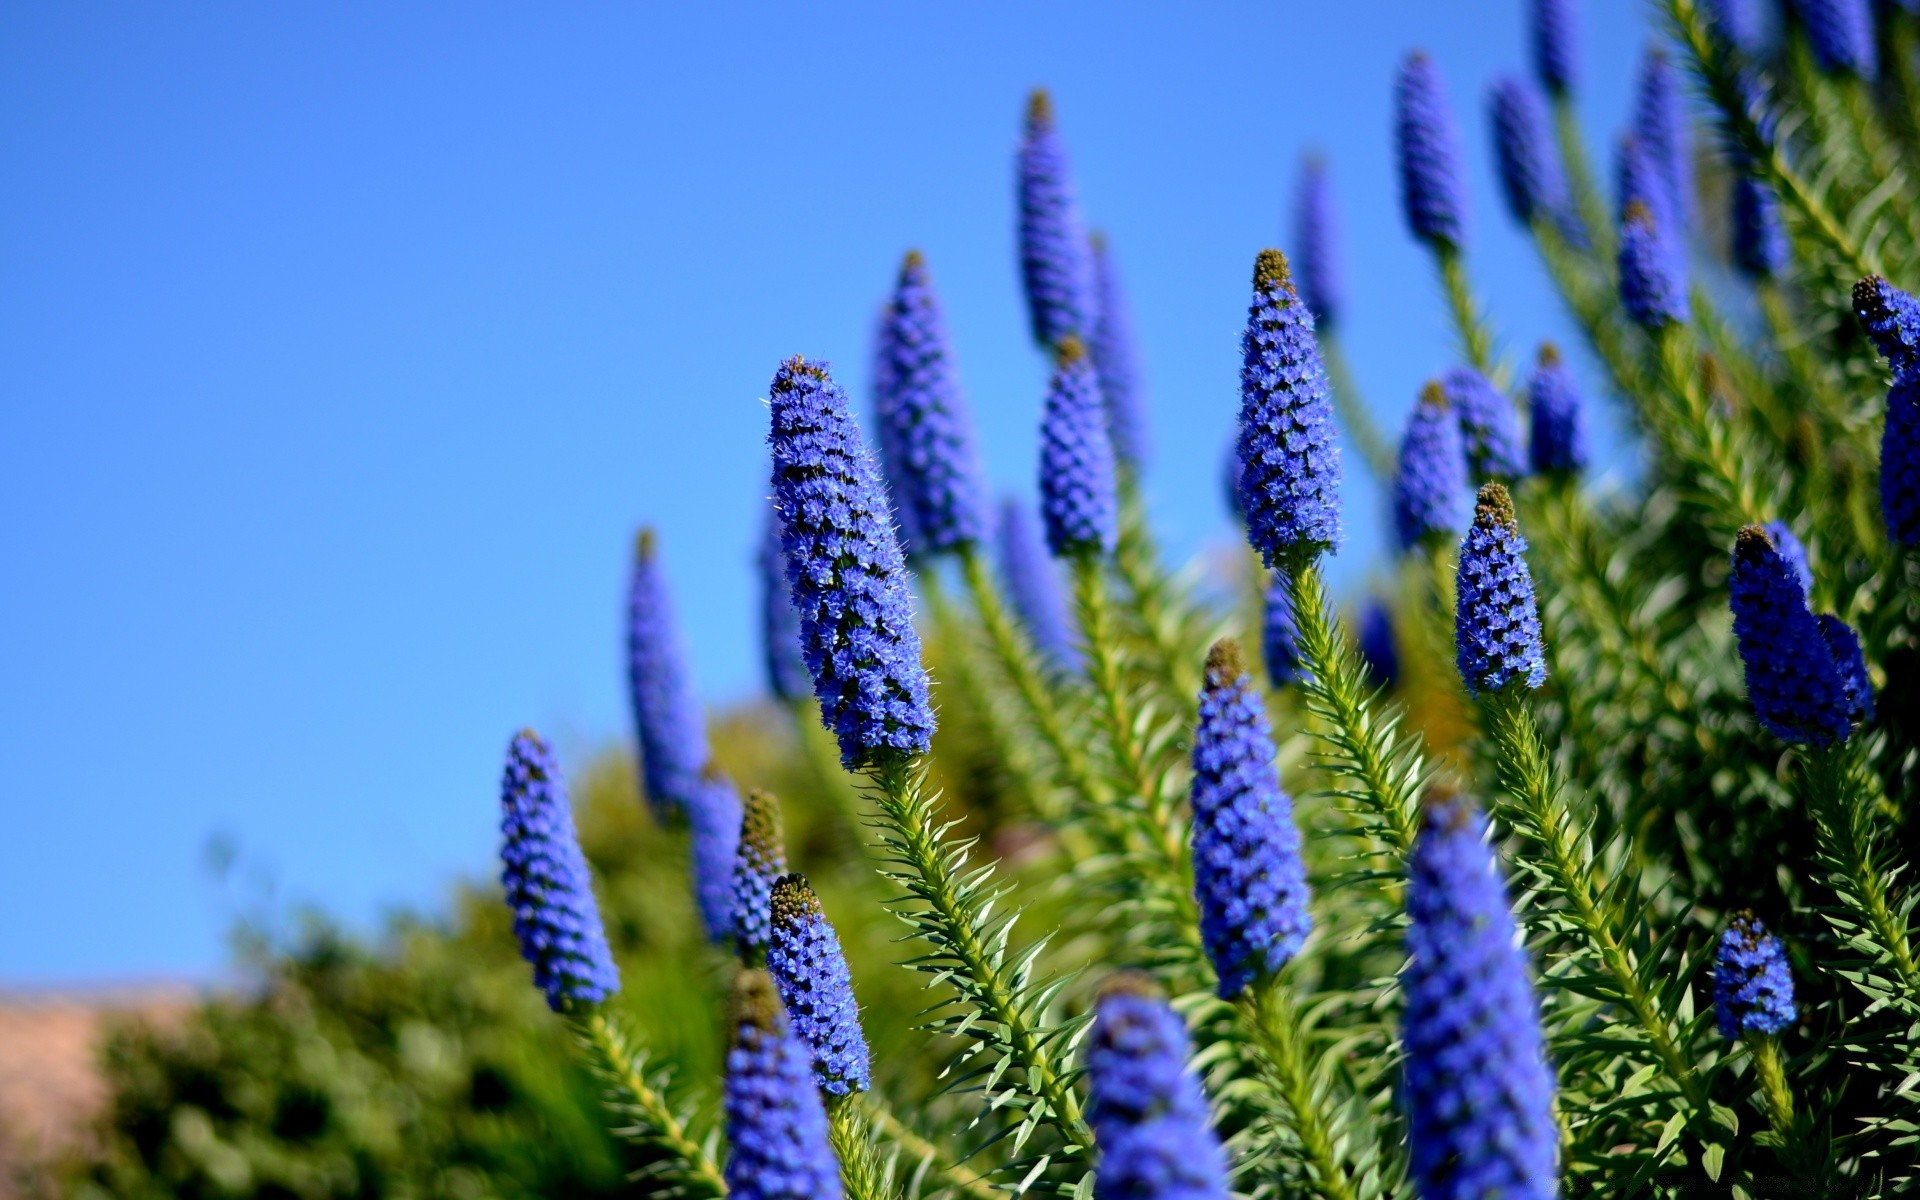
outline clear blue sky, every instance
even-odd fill
[[[1520,1],[1310,4],[642,5],[389,4],[9,5],[0,11],[0,400],[4,403],[0,706],[8,736],[0,984],[215,973],[227,914],[201,863],[209,836],[224,832],[289,901],[313,901],[360,923],[393,904],[435,904],[453,878],[492,870],[498,756],[511,729],[533,722],[578,755],[625,732],[617,617],[632,528],[658,524],[706,699],[723,704],[758,688],[749,562],[766,472],[762,396],[783,355],[826,357],[859,389],[872,315],[903,249],[923,248],[942,290],[996,485],[1031,492],[1042,365],[1025,340],[1014,263],[1010,154],[1025,90],[1052,87],[1091,219],[1109,232],[1132,292],[1154,404],[1153,518],[1182,555],[1231,538],[1218,487],[1253,252],[1281,239],[1298,159],[1311,146],[1331,155],[1352,283],[1348,343],[1366,392],[1395,427],[1421,380],[1451,363],[1435,282],[1399,220],[1388,138],[1390,77],[1402,51],[1424,45],[1442,63],[1468,143],[1474,206],[1472,267],[1510,348],[1567,332],[1537,265],[1498,204],[1483,114],[1489,80],[1526,65]],[[1647,22],[1638,4],[1587,5],[1583,117],[1597,139],[1619,127]],[[1378,502],[1354,485],[1338,582],[1357,589],[1378,546]]]

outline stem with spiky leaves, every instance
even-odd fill
[[[1796,1115],[1793,1093],[1786,1076],[1778,1036],[1750,1032],[1743,1039],[1753,1062],[1763,1104],[1767,1112],[1772,1132],[1777,1141],[1776,1151],[1785,1165],[1798,1174],[1807,1175],[1817,1157],[1806,1143],[1807,1127]]]
[[[1000,1200],[1001,1194],[978,1173],[961,1164],[907,1125],[871,1092],[860,1094],[860,1104],[874,1131],[906,1154],[926,1164],[946,1178],[950,1184],[978,1200]]]
[[[1127,471],[1120,479],[1120,515],[1117,542],[1113,559],[1115,571],[1131,600],[1131,613],[1145,632],[1143,649],[1152,661],[1149,676],[1161,685],[1164,700],[1175,712],[1191,708],[1200,685],[1200,673],[1195,664],[1202,660],[1204,649],[1184,644],[1182,633],[1192,617],[1161,566],[1134,475]]]
[[[1857,736],[1843,743],[1807,750],[1805,775],[1809,804],[1818,831],[1820,855],[1828,869],[1828,883],[1848,912],[1831,916],[1840,925],[1841,943],[1866,950],[1895,976],[1880,981],[1852,968],[1844,973],[1872,998],[1889,1000],[1920,1017],[1920,976],[1909,936],[1908,917],[1912,906],[1894,904],[1874,822],[1871,780]],[[1856,922],[1857,930],[1844,927]]]
[[[1307,1058],[1305,1030],[1286,986],[1278,978],[1257,980],[1240,998],[1236,1009],[1242,1024],[1258,1048],[1264,1069],[1285,1110],[1284,1120],[1296,1137],[1316,1195],[1326,1200],[1353,1200],[1356,1192],[1339,1147],[1347,1141],[1339,1129],[1340,1110],[1316,1090]]]
[[[1682,481],[1699,491],[1698,501],[1711,520],[1715,538],[1728,541],[1743,524],[1773,517],[1773,498],[1761,479],[1769,466],[1750,442],[1737,450],[1733,443],[1732,414],[1717,414],[1700,377],[1698,353],[1689,332],[1681,325],[1667,324],[1656,336],[1664,392],[1679,404],[1678,412],[1659,402],[1648,405],[1648,422],[1661,446],[1684,470],[1676,473]],[[1772,477],[1779,478],[1785,472],[1775,471]]]
[[[1472,366],[1500,386],[1504,387],[1505,369],[1493,359],[1494,338],[1485,316],[1472,292],[1461,253],[1457,248],[1443,247],[1436,250],[1436,258],[1452,321],[1462,352]]]
[[[1561,93],[1554,96],[1552,106],[1555,135],[1579,219],[1592,247],[1592,257],[1599,263],[1611,262],[1613,255],[1613,229],[1608,217],[1606,202],[1596,185],[1570,94]]]
[[[826,1098],[829,1123],[829,1140],[840,1166],[841,1178],[847,1200],[897,1200],[897,1190],[888,1186],[887,1173],[878,1158],[874,1137],[855,1094]]]
[[[630,1038],[611,1015],[596,1006],[569,1015],[569,1024],[605,1089],[603,1105],[611,1115],[629,1123],[613,1130],[615,1135],[656,1155],[658,1160],[643,1168],[643,1173],[689,1197],[721,1197],[728,1191],[720,1170],[706,1150],[690,1136],[684,1122],[664,1096],[664,1079],[647,1075],[644,1057],[634,1050]]]

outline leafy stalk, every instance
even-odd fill
[[[1613,254],[1613,229],[1609,219],[1605,199],[1598,189],[1570,95],[1561,94],[1554,97],[1552,104],[1555,137],[1579,218],[1591,246],[1593,260],[1602,263],[1611,261]]]
[[[633,1048],[631,1039],[611,1014],[595,1007],[569,1016],[569,1024],[604,1088],[602,1104],[610,1115],[628,1123],[611,1130],[617,1137],[643,1150],[651,1159],[641,1173],[655,1183],[661,1194],[696,1198],[725,1196],[728,1189],[712,1155],[689,1134],[683,1115],[676,1112],[666,1097],[664,1072],[648,1073],[644,1055]]]
[[[1505,371],[1493,360],[1494,340],[1486,318],[1472,292],[1461,252],[1453,247],[1436,250],[1436,256],[1453,326],[1463,354],[1474,368],[1503,387]]]
[[[1811,749],[1806,756],[1806,787],[1819,838],[1818,857],[1841,907],[1827,914],[1843,945],[1866,960],[1844,964],[1841,972],[1873,1000],[1893,1003],[1920,1018],[1920,977],[1910,939],[1909,920],[1914,901],[1897,904],[1892,897],[1892,877],[1873,817],[1874,799],[1859,735],[1836,746]]]
[[[1283,1118],[1300,1143],[1300,1153],[1310,1175],[1314,1193],[1326,1200],[1353,1200],[1357,1192],[1338,1148],[1342,1142],[1338,1110],[1330,1105],[1323,1089],[1317,1087],[1307,1057],[1305,1030],[1285,985],[1274,979],[1258,981],[1242,996],[1237,1009],[1243,1025],[1258,1046],[1261,1062],[1286,1111]]]
[[[954,1187],[979,1200],[998,1200],[1000,1193],[978,1173],[956,1161],[933,1143],[918,1134],[871,1093],[862,1093],[859,1100],[865,1117],[878,1136],[894,1144],[899,1150],[941,1174]]]
[[[889,1185],[888,1173],[878,1157],[876,1145],[863,1108],[852,1095],[828,1098],[829,1140],[839,1164],[846,1200],[895,1200],[898,1191]]]
[[[1183,711],[1192,705],[1200,685],[1200,664],[1204,655],[1204,645],[1190,644],[1188,633],[1196,617],[1162,567],[1135,478],[1129,473],[1122,479],[1120,519],[1113,566],[1131,601],[1129,614],[1140,627],[1142,647],[1151,660],[1149,676],[1160,685],[1162,702],[1175,711]]]

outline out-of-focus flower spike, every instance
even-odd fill
[[[762,970],[745,970],[735,979],[730,1016],[731,1045],[727,1054],[723,1104],[729,1153],[724,1172],[730,1200],[841,1200],[844,1195],[839,1166],[832,1149],[825,1107],[811,1070],[809,1048],[793,1033],[769,975]]]
[[[1346,285],[1337,246],[1338,222],[1332,196],[1327,162],[1315,154],[1304,160],[1295,198],[1293,235],[1295,249],[1293,258],[1299,292],[1323,334],[1333,332],[1345,307]]]
[[[999,563],[1010,599],[1036,649],[1057,669],[1071,668],[1079,660],[1063,587],[1054,563],[1046,554],[1024,504],[1010,495],[1002,500],[998,540]]]
[[[1307,882],[1290,798],[1281,786],[1274,760],[1276,753],[1262,703],[1244,669],[1237,642],[1223,638],[1209,652],[1192,752],[1192,857],[1203,944],[1217,974],[1219,996],[1230,999],[1256,980],[1274,975],[1299,952],[1310,929]]]
[[[1541,343],[1534,372],[1528,384],[1529,407],[1531,416],[1530,463],[1536,473],[1551,475],[1570,475],[1583,471],[1588,462],[1584,409],[1573,374],[1552,343]]]
[[[1547,125],[1546,111],[1532,88],[1519,78],[1506,78],[1495,83],[1489,105],[1498,168],[1509,211],[1524,226],[1538,219],[1552,220],[1563,236],[1576,245],[1584,244],[1584,232],[1573,212],[1565,174]]]
[[[1285,580],[1276,573],[1270,578],[1264,595],[1263,656],[1271,686],[1278,690],[1309,677],[1310,673],[1301,656],[1298,628]]]
[[[685,654],[660,560],[654,531],[647,527],[638,534],[628,596],[627,635],[629,693],[639,740],[643,791],[657,819],[681,813],[700,786],[700,773],[711,756],[700,705],[693,693]]]
[[[1540,1025],[1539,1005],[1482,815],[1462,797],[1431,793],[1409,864],[1407,962],[1400,977],[1406,1003],[1401,1025],[1405,1056],[1404,1100],[1408,1118],[1412,1174],[1418,1195],[1425,1198],[1503,1197],[1507,1200],[1550,1200],[1557,1195],[1558,1132],[1552,1109],[1555,1083]]]
[[[1831,614],[1820,614],[1816,619],[1842,685],[1842,692],[1851,721],[1857,725],[1873,720],[1874,708],[1871,680],[1857,633],[1841,619]]]
[[[1748,1034],[1775,1036],[1790,1028],[1797,1019],[1792,976],[1783,945],[1750,913],[1737,913],[1718,943],[1714,972],[1714,1008],[1719,1031],[1731,1041]]]
[[[1239,454],[1236,437],[1228,442],[1221,469],[1221,480],[1224,488],[1226,502],[1229,513],[1237,523],[1244,525],[1245,515],[1240,495],[1241,480],[1244,474],[1244,465]]]
[[[1089,348],[1105,404],[1110,435],[1120,465],[1135,473],[1145,466],[1150,448],[1146,397],[1139,367],[1138,350],[1130,311],[1106,238],[1096,232],[1091,241],[1096,297],[1096,318]]]
[[[1068,336],[1060,344],[1043,411],[1039,480],[1042,514],[1048,548],[1057,557],[1108,553],[1114,546],[1117,533],[1117,466],[1096,373],[1078,337]]]
[[[767,790],[755,788],[746,792],[732,879],[732,928],[736,949],[747,966],[759,965],[764,961],[771,930],[770,904],[775,881],[788,870],[778,800]]]
[[[1693,204],[1692,173],[1679,73],[1664,50],[1656,47],[1648,52],[1641,66],[1633,120],[1633,137],[1645,150],[1658,173],[1665,190],[1666,205],[1657,211],[1663,220],[1672,223],[1668,233],[1679,243],[1692,219]]]
[[[1476,484],[1491,480],[1512,481],[1526,476],[1528,468],[1527,452],[1514,407],[1484,375],[1466,366],[1447,371],[1440,382],[1445,395],[1459,423],[1469,471]]]
[[[1368,597],[1359,615],[1356,633],[1359,653],[1366,668],[1370,682],[1377,687],[1390,690],[1397,686],[1400,674],[1400,659],[1392,618],[1385,605],[1377,597]]]
[[[1437,249],[1459,249],[1464,243],[1466,227],[1466,197],[1460,170],[1459,137],[1437,66],[1424,52],[1415,51],[1404,60],[1395,83],[1395,124],[1403,209],[1412,234]]]
[[[1064,146],[1058,133],[1050,96],[1038,88],[1030,94],[1017,161],[1017,196],[1020,263],[1032,335],[1041,346],[1054,348],[1069,334],[1084,338],[1091,332],[1095,305],[1089,247]]]
[[[1793,563],[1777,548],[1764,526],[1743,527],[1736,539],[1730,585],[1735,637],[1744,666],[1749,701],[1760,724],[1786,742],[1824,746],[1847,737],[1855,720],[1863,718],[1871,702],[1862,677],[1854,675],[1852,655],[1859,652],[1849,629],[1831,630],[1813,615]],[[1838,663],[1836,649],[1849,659]]]
[[[1759,14],[1753,0],[1696,0],[1696,7],[1705,19],[1710,33],[1724,45],[1743,55],[1751,56],[1760,48],[1761,30]]]
[[[1546,664],[1534,588],[1525,554],[1528,545],[1519,531],[1510,496],[1504,486],[1492,482],[1479,489],[1473,525],[1461,547],[1457,573],[1456,635],[1458,666],[1470,696],[1494,692],[1516,682],[1537,689],[1545,680]]]
[[[881,456],[904,526],[913,531],[912,546],[914,553],[932,555],[949,552],[985,537],[987,519],[983,472],[977,453],[972,419],[960,389],[945,322],[923,255],[911,250],[903,259],[892,295],[884,311],[878,342],[876,409],[879,444],[891,449]]]
[[[1896,379],[1915,372],[1916,365],[1920,365],[1920,300],[1877,275],[1866,277],[1855,284],[1852,294],[1854,311],[1881,354],[1888,362]]]
[[[1878,63],[1872,11],[1868,0],[1790,0],[1789,6],[1804,32],[1816,63],[1823,72],[1873,79],[1877,72]]]
[[[1291,282],[1285,257],[1277,250],[1262,250],[1256,260],[1248,322],[1242,340],[1241,402],[1237,448],[1242,470],[1238,492],[1250,542],[1270,568],[1337,548],[1341,539],[1339,502],[1341,467],[1327,381],[1314,334],[1313,319]]]
[[[830,379],[825,365],[796,357],[782,364],[773,381],[770,399],[775,508],[783,523],[783,553],[792,603],[801,618],[801,646],[826,727],[837,737],[844,765],[853,770],[890,755],[913,756],[927,751],[935,725],[903,561],[878,473],[848,409],[845,393]]]
[[[1804,545],[1783,520],[1772,520],[1763,526],[1777,551],[1792,569],[1794,576],[1799,582],[1803,595],[1811,596],[1813,578],[1807,553]]]
[[[1089,1097],[1087,1118],[1100,1154],[1094,1168],[1093,1196],[1098,1200],[1226,1200],[1228,1193],[1225,1155],[1209,1123],[1208,1103],[1197,1076],[1187,1065],[1191,1047],[1185,1026],[1148,977],[1127,973],[1107,981],[1097,999],[1087,1054]]]
[[[1531,40],[1535,73],[1541,87],[1554,96],[1571,95],[1577,81],[1578,43],[1576,0],[1533,0],[1531,8]]]
[[[518,733],[509,744],[502,784],[502,883],[523,957],[533,966],[535,983],[555,1012],[604,1001],[619,990],[620,983],[591,888],[589,872],[577,838],[564,781],[550,747],[531,730]]]
[[[734,872],[742,823],[742,808],[739,794],[732,782],[709,764],[694,797],[688,801],[687,816],[690,839],[689,856],[696,904],[709,940],[719,945],[734,933]]]
[[[1770,185],[1749,171],[1743,171],[1734,179],[1732,194],[1732,255],[1734,263],[1745,274],[1754,279],[1770,279],[1781,273],[1789,263],[1791,251],[1777,199]]]
[[[1459,423],[1444,389],[1436,380],[1425,385],[1410,415],[1400,446],[1397,469],[1393,484],[1393,515],[1401,549],[1408,550],[1424,543],[1449,540],[1463,529],[1470,490],[1466,453]]]
[[[1678,257],[1665,234],[1658,228],[1653,211],[1639,201],[1629,206],[1622,224],[1618,259],[1621,303],[1631,319],[1653,333],[1671,325],[1684,324],[1690,318],[1690,302]]]
[[[1881,503],[1888,534],[1893,541],[1909,549],[1920,549],[1920,375],[1908,374],[1898,379],[1889,391],[1881,451]]]
[[[774,884],[770,906],[772,926],[767,956],[768,969],[791,1020],[793,1030],[811,1049],[816,1079],[823,1090],[834,1097],[868,1089],[870,1082],[869,1051],[842,946],[818,898],[801,874],[785,875]]]
[[[811,682],[800,649],[800,621],[792,603],[786,577],[778,517],[769,506],[761,544],[757,556],[761,587],[763,653],[769,689],[778,700],[789,701],[806,696]]]

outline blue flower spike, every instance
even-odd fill
[[[1395,124],[1398,165],[1404,214],[1413,236],[1437,250],[1450,253],[1463,247],[1466,229],[1466,198],[1460,167],[1459,137],[1437,66],[1424,52],[1415,51],[1404,60],[1395,83]]]
[[[1628,206],[1621,227],[1618,260],[1621,302],[1630,318],[1653,334],[1687,322],[1690,316],[1690,305],[1680,254],[1658,225],[1653,209],[1637,200]]]
[[[843,762],[850,770],[927,752],[935,725],[903,558],[890,515],[886,491],[850,413],[845,393],[831,380],[826,365],[796,357],[782,364],[773,380],[770,403],[775,508],[783,524],[783,554],[792,604],[800,617],[802,650],[826,728],[837,737]]]
[[[1576,0],[1532,0],[1531,42],[1536,76],[1541,86],[1552,96],[1561,97],[1571,95],[1577,80],[1578,40]]]
[[[1920,549],[1920,375],[1908,374],[1898,379],[1889,391],[1881,451],[1881,491],[1882,511],[1889,537],[1896,543],[1910,550]]]
[[[1871,690],[1857,638],[1845,624],[1832,616],[1815,616],[1809,609],[1806,590],[1793,561],[1777,545],[1765,527],[1753,524],[1740,530],[1736,538],[1730,587],[1735,636],[1745,671],[1748,699],[1761,726],[1788,743],[1824,746],[1846,739],[1855,723],[1871,717]]]
[[[1241,402],[1236,453],[1241,466],[1238,493],[1250,543],[1270,568],[1307,563],[1320,554],[1337,549],[1341,540],[1340,505],[1341,466],[1327,380],[1315,337],[1312,317],[1292,283],[1284,254],[1269,248],[1256,257],[1248,322],[1242,339]]]
[[[687,824],[690,837],[689,858],[696,904],[709,940],[719,946],[734,934],[734,878],[739,836],[742,828],[742,804],[736,787],[710,763],[703,773],[698,789],[687,805]]]
[[[1401,442],[1392,495],[1394,524],[1402,551],[1444,545],[1463,531],[1470,492],[1465,446],[1460,425],[1442,384],[1431,380],[1422,390],[1409,417]]]
[[[1529,454],[1531,469],[1538,474],[1563,478],[1576,475],[1586,468],[1589,460],[1583,408],[1577,383],[1553,342],[1543,342],[1539,348],[1535,369],[1528,383],[1528,405],[1531,416]]]
[[[1056,565],[1047,555],[1024,503],[1011,495],[1002,501],[998,536],[999,564],[1010,599],[1036,649],[1055,670],[1066,670],[1078,663],[1078,651],[1062,581]]]
[[[1714,1009],[1720,1033],[1731,1042],[1752,1035],[1772,1038],[1791,1028],[1797,1019],[1792,976],[1784,947],[1750,911],[1737,914],[1719,940],[1714,967]]]
[[[1385,605],[1376,597],[1369,597],[1363,606],[1357,621],[1357,637],[1358,649],[1370,683],[1375,687],[1390,691],[1398,684],[1401,669],[1397,640],[1391,615]]]
[[[775,882],[786,873],[787,864],[778,799],[765,789],[753,788],[746,793],[732,879],[732,932],[736,950],[745,966],[763,965],[771,933],[771,900]]]
[[[1148,408],[1130,310],[1106,237],[1096,232],[1091,239],[1097,314],[1089,347],[1104,400],[1112,442],[1120,467],[1135,474],[1145,466],[1149,451]]]
[[[1042,420],[1039,486],[1046,541],[1051,553],[1062,558],[1105,555],[1113,549],[1117,535],[1117,465],[1096,374],[1080,340],[1070,335],[1061,342],[1047,393]]]
[[[777,880],[770,895],[771,936],[766,963],[797,1036],[810,1048],[816,1080],[824,1093],[837,1098],[870,1086],[869,1050],[860,1022],[849,970],[837,935],[826,918],[819,899],[801,874],[791,873]]]
[[[1573,214],[1568,184],[1548,128],[1546,110],[1531,86],[1516,77],[1497,81],[1490,97],[1490,114],[1499,173],[1509,212],[1524,227],[1538,220],[1551,220],[1567,239],[1578,244],[1585,236]]]
[[[1790,0],[1788,6],[1804,31],[1816,64],[1823,72],[1871,80],[1877,74],[1878,60],[1874,30],[1874,20],[1869,0]]]
[[[701,707],[693,692],[691,677],[659,555],[657,534],[646,527],[637,536],[628,596],[626,635],[629,691],[639,742],[643,790],[651,810],[661,821],[682,814],[701,786],[700,775],[711,755]]]
[[[1407,960],[1400,979],[1406,999],[1401,1031],[1405,1057],[1403,1099],[1408,1119],[1412,1177],[1421,1200],[1553,1200],[1557,1195],[1558,1129],[1551,1109],[1556,1083],[1546,1055],[1538,1004],[1501,875],[1487,841],[1486,819],[1464,798],[1438,790],[1429,793],[1409,866]]]
[[[1290,796],[1283,790],[1274,760],[1276,752],[1262,702],[1244,668],[1238,643],[1231,638],[1218,641],[1209,652],[1192,751],[1192,856],[1202,940],[1217,975],[1219,996],[1229,1000],[1254,982],[1274,976],[1298,953],[1310,930],[1307,883]]]
[[[768,972],[743,969],[734,982],[729,1021],[732,1042],[727,1054],[723,1102],[729,1155],[723,1170],[730,1200],[842,1200],[844,1194],[838,1162],[832,1150],[824,1102],[813,1078],[809,1047],[793,1033]]]
[[[1528,545],[1520,533],[1508,490],[1497,482],[1484,485],[1478,493],[1473,524],[1461,547],[1457,572],[1456,634],[1458,666],[1470,696],[1497,692],[1514,683],[1536,690],[1546,679],[1546,663],[1534,589],[1525,554]]]
[[[1691,221],[1693,206],[1692,177],[1681,84],[1678,71],[1665,51],[1656,46],[1647,53],[1641,67],[1633,117],[1633,136],[1645,150],[1661,179],[1665,204],[1656,211],[1673,226],[1667,233],[1678,241]]]
[[[1491,481],[1513,481],[1524,477],[1528,470],[1527,449],[1513,405],[1483,374],[1469,367],[1458,367],[1447,372],[1440,381],[1448,401],[1459,422],[1469,472],[1476,485]]]
[[[1092,1191],[1097,1200],[1227,1200],[1226,1157],[1210,1124],[1207,1099],[1188,1061],[1191,1048],[1186,1028],[1150,978],[1136,973],[1122,973],[1106,981],[1096,1001],[1087,1054],[1089,1097],[1087,1117],[1098,1151]]]
[[[1881,276],[1874,275],[1862,279],[1854,285],[1852,296],[1854,311],[1880,353],[1887,361],[1895,378],[1914,373],[1915,366],[1920,364],[1920,302],[1911,294],[1894,286]]]
[[[1045,90],[1035,89],[1029,97],[1017,159],[1017,189],[1019,258],[1032,335],[1037,344],[1053,350],[1068,336],[1090,336],[1095,315],[1094,284],[1089,242],[1084,228],[1065,149],[1057,129],[1051,98]]]
[[[1345,279],[1337,249],[1338,228],[1327,163],[1322,157],[1310,156],[1304,162],[1296,194],[1293,217],[1294,253],[1298,290],[1323,336],[1333,333],[1345,307]]]
[[[556,1013],[599,1004],[618,992],[620,984],[593,893],[587,864],[579,846],[564,780],[549,745],[529,729],[510,740],[502,782],[502,884],[523,958],[533,965],[535,983]]]

